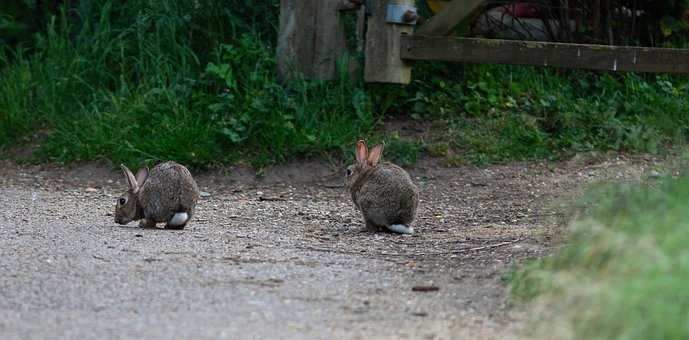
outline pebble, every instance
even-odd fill
[[[657,179],[663,176],[662,175],[660,172],[653,170],[649,172],[648,177],[652,179]]]

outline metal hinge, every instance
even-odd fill
[[[417,7],[410,5],[406,5],[392,4],[387,6],[386,20],[388,23],[392,23],[408,25],[415,25],[419,17],[417,11]]]

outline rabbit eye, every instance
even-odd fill
[[[347,169],[346,172],[346,176],[348,177],[352,175],[352,171],[351,169]]]
[[[119,203],[120,205],[124,205],[126,203],[126,199],[124,198],[119,198]]]

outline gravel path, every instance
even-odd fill
[[[405,338],[438,339],[503,339],[516,336],[525,313],[506,307],[505,289],[499,277],[516,261],[542,256],[549,250],[551,240],[562,232],[557,226],[557,202],[575,197],[584,184],[603,179],[636,179],[644,173],[652,161],[617,156],[566,163],[516,164],[479,169],[472,168],[446,169],[423,163],[411,172],[423,192],[415,236],[404,236],[363,231],[360,219],[340,185],[340,178],[325,165],[316,163],[271,169],[258,181],[242,169],[196,176],[201,188],[210,195],[201,200],[195,220],[183,231],[138,229],[135,225],[117,226],[111,217],[115,199],[125,185],[119,173],[92,164],[69,169],[46,166],[23,167],[0,161],[0,339],[101,339],[106,338],[193,339],[309,339],[390,339]]]

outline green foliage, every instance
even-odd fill
[[[444,146],[441,151],[429,146],[428,151],[441,153],[447,165],[479,164],[529,158],[558,158],[589,150],[661,151],[666,144],[684,142],[687,135],[687,79],[682,77],[626,75],[572,71],[565,72],[524,67],[419,63],[415,66],[415,80],[409,87],[362,83],[349,78],[343,66],[341,79],[329,83],[302,79],[283,87],[276,82],[275,48],[279,3],[275,1],[134,1],[118,2],[95,0],[70,3],[54,16],[32,20],[34,34],[16,34],[14,40],[0,43],[0,149],[23,144],[40,144],[34,155],[37,161],[69,162],[96,159],[132,163],[174,159],[198,168],[245,161],[258,165],[326,154],[350,158],[353,143],[360,138],[387,141],[386,157],[406,165],[414,164],[424,150],[424,144]],[[407,140],[379,129],[378,122],[400,116],[435,122],[436,138],[428,141]],[[22,26],[22,21],[7,15],[0,19],[0,29]],[[12,13],[30,12],[31,2],[18,2]]]
[[[417,161],[423,149],[423,144],[419,141],[403,139],[396,133],[391,133],[385,140],[385,151],[384,149],[385,159],[401,166],[407,166],[414,165]]]
[[[222,89],[218,95],[207,99],[211,119],[222,137],[224,143],[233,147],[250,146],[248,153],[258,161],[284,161],[289,155],[312,156],[324,151],[346,150],[350,152],[352,141],[372,127],[375,122],[368,95],[344,77],[339,82],[321,82],[302,80],[297,81],[287,90],[275,83],[275,62],[272,50],[249,35],[243,35],[236,45],[223,45],[218,64],[210,63],[205,72],[213,78],[213,84]]]
[[[635,74],[614,74],[577,71],[563,71],[522,67],[485,65],[465,66],[464,82],[449,82],[439,76],[416,83],[417,89],[410,102],[413,113],[419,119],[440,119],[449,121],[450,141],[453,148],[462,151],[471,162],[481,164],[517,159],[546,158],[559,158],[573,153],[594,150],[619,150],[656,153],[666,144],[686,141],[689,117],[684,114],[689,108],[687,97],[686,77],[642,76]]]
[[[363,90],[347,79],[335,82],[298,81],[291,89],[284,89],[276,83],[274,49],[262,36],[274,37],[275,27],[268,21],[276,18],[276,4],[251,6],[251,2],[221,10],[222,4],[208,0],[205,7],[198,4],[169,1],[158,3],[131,1],[116,10],[107,0],[100,8],[83,1],[80,27],[71,26],[66,15],[52,19],[45,34],[38,36],[34,53],[26,54],[20,48],[13,54],[6,52],[0,56],[8,65],[0,77],[0,147],[31,135],[37,128],[48,132],[35,155],[37,159],[70,162],[78,160],[105,159],[115,162],[153,162],[165,159],[173,159],[195,167],[212,166],[221,163],[232,163],[245,158],[259,165],[291,158],[347,149],[359,137],[367,134],[375,125],[370,98]]]
[[[568,245],[551,257],[533,262],[511,273],[508,278],[512,292],[517,298],[529,300],[542,295],[547,307],[537,329],[552,338],[554,333],[563,338],[588,339],[686,339],[689,335],[689,325],[686,318],[689,313],[689,292],[684,288],[689,280],[689,258],[686,245],[689,241],[689,216],[685,213],[689,198],[689,177],[685,176],[679,179],[665,179],[654,187],[630,184],[602,188],[590,193],[582,202],[584,207],[583,216],[572,224]],[[563,328],[556,331],[556,324]]]
[[[438,143],[433,143],[426,146],[426,149],[429,155],[435,157],[441,157],[448,156],[450,152],[450,147],[449,143],[445,142],[436,142]]]

